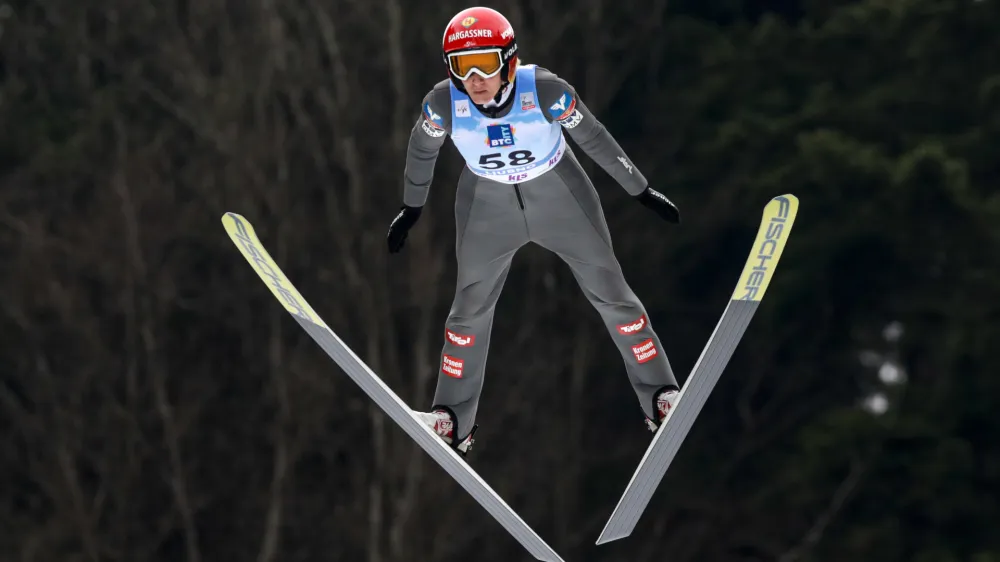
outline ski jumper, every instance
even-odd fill
[[[411,131],[404,178],[404,204],[416,207],[424,205],[438,154],[447,134],[467,162],[458,181],[455,205],[457,278],[456,291],[445,328],[433,408],[446,408],[454,417],[456,442],[466,437],[474,425],[484,380],[494,310],[516,252],[529,241],[556,253],[568,266],[589,302],[596,308],[624,360],[628,377],[646,417],[656,419],[656,395],[666,387],[678,386],[667,357],[644,308],[627,283],[616,259],[598,195],[564,137],[564,130],[596,162],[634,196],[646,189],[647,182],[599,121],[595,119],[568,83],[545,69],[531,65],[518,67],[510,101],[495,117],[487,116],[447,79],[443,81],[424,97],[422,114]]]

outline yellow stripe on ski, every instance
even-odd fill
[[[787,240],[798,211],[799,201],[794,195],[787,194],[773,198],[764,209],[762,221],[753,247],[755,251],[749,256],[731,300],[761,301],[768,287]]]
[[[322,327],[327,327],[323,321],[287,278],[260,242],[251,224],[243,216],[228,211],[222,218],[222,222],[228,234],[244,256],[285,309],[290,313]]]

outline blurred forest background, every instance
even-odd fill
[[[428,407],[454,284],[454,185],[461,162],[446,143],[426,210],[401,256],[388,256],[383,238],[400,203],[405,144],[425,92],[446,75],[438,50],[444,25],[465,3],[386,0],[1,0],[0,13],[0,559],[4,562],[86,562],[513,561],[530,557],[339,370],[279,306],[227,237],[219,218],[227,210],[247,216],[276,260],[326,321],[413,407]],[[650,440],[615,347],[562,261],[532,245],[519,252],[499,306],[472,464],[568,561],[998,562],[1000,360],[989,353],[1000,345],[1000,156],[1000,6],[996,0],[808,0],[767,3],[735,0],[507,0],[494,3],[515,24],[523,58],[569,79],[654,185],[679,204],[685,223],[674,228],[641,207],[578,151],[599,188],[625,275],[648,307],[679,377],[685,379],[732,292],[767,199],[789,191],[802,199],[798,221],[765,301],[633,536],[598,548],[593,543]]]

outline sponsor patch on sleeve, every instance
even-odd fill
[[[652,339],[650,338],[639,344],[633,345],[632,348],[633,353],[638,363],[643,364],[653,359],[658,355],[658,351]]]
[[[443,356],[441,370],[446,375],[455,378],[462,378],[463,374],[464,360],[444,354]]]
[[[617,157],[617,158],[620,163],[625,167],[629,174],[633,174],[633,166],[625,156],[621,155]]]
[[[579,125],[583,118],[583,114],[578,110],[574,109],[570,115],[566,118],[557,120],[560,125],[567,129],[572,129]]]
[[[427,135],[431,137],[438,138],[446,134],[446,131],[442,128],[438,128],[432,125],[427,119],[423,119],[421,123],[421,128]]]

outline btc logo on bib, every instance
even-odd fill
[[[487,145],[492,148],[505,147],[511,147],[515,145],[514,128],[508,124],[494,124],[487,126]]]

